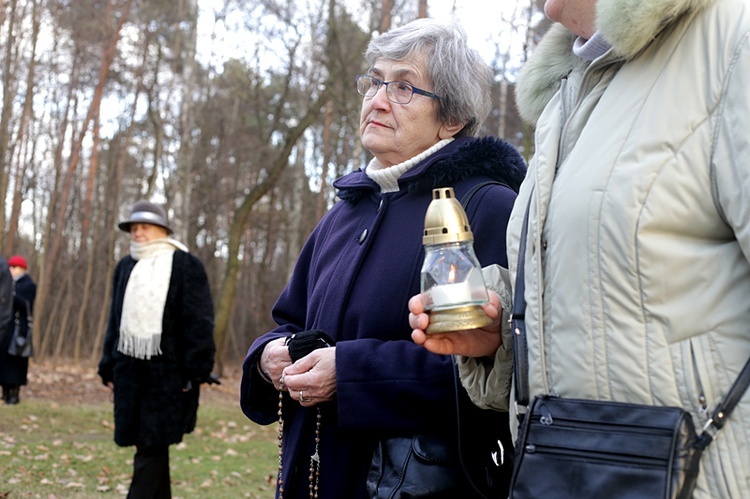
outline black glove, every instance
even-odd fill
[[[183,388],[184,391],[188,391],[192,390],[194,386],[199,385],[204,383],[207,384],[215,384],[220,385],[221,383],[218,376],[212,373],[207,376],[208,377],[192,380],[187,380]]]
[[[322,330],[307,330],[294,334],[286,339],[286,345],[288,346],[291,359],[295,362],[318,348],[323,348],[335,345],[335,340]]]

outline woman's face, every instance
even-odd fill
[[[131,240],[135,242],[142,243],[167,237],[168,233],[166,229],[160,226],[146,223],[132,223],[129,228],[130,232]]]
[[[430,97],[414,93],[409,104],[399,104],[392,102],[387,98],[385,84],[381,86],[373,97],[363,97],[360,124],[360,133],[363,146],[373,154],[385,168],[404,162],[427,149],[442,139],[451,137],[461,129],[460,125],[445,125],[437,121],[438,101]],[[432,83],[427,77],[421,60],[407,62],[380,59],[374,65],[368,74],[386,82],[402,81],[420,89],[433,92]]]
[[[544,7],[544,11],[548,18],[563,25],[574,34],[586,39],[591,38],[596,31],[595,20],[596,22],[596,0],[546,0]]]
[[[9,269],[12,276],[15,279],[22,275],[26,273],[26,271],[23,267],[15,266],[10,266]]]

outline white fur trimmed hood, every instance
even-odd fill
[[[717,0],[598,0],[596,4],[597,12],[596,24],[599,32],[612,46],[614,54],[625,59],[631,59],[647,46],[662,29],[683,14],[705,8]],[[589,63],[577,57],[572,53],[572,46],[576,37],[560,24],[554,24],[541,41],[533,55],[521,70],[517,87],[516,98],[520,115],[526,122],[534,124],[541,114],[546,105],[559,88],[561,78],[577,67],[584,66]]]

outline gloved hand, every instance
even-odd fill
[[[221,383],[219,377],[211,372],[207,377],[200,379],[191,380],[187,380],[187,381],[182,391],[186,392],[192,390],[194,386],[199,385],[204,383],[207,384],[215,384],[220,385]]]
[[[286,339],[286,344],[289,349],[289,354],[293,362],[294,362],[307,355],[315,349],[332,346],[336,343],[327,333],[321,330],[307,330],[294,334]]]

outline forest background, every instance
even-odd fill
[[[37,359],[92,365],[99,359],[108,314],[112,272],[117,261],[129,251],[129,239],[115,228],[136,200],[147,198],[166,206],[177,238],[203,260],[211,283],[216,313],[217,373],[241,360],[254,338],[273,327],[270,309],[287,280],[306,237],[335,200],[332,179],[364,166],[370,157],[359,141],[358,122],[361,99],[354,88],[354,76],[365,70],[363,56],[368,41],[379,32],[429,14],[432,0],[0,0],[1,103],[0,120],[0,247],[2,255],[23,254],[30,263],[30,275],[38,283],[34,328]],[[514,108],[513,90],[517,72],[548,26],[542,13],[543,0],[454,0],[451,12],[499,3],[509,6],[493,23],[495,34],[481,51],[494,71],[493,110],[481,133],[505,138],[529,157],[533,130],[523,127]],[[225,51],[231,39],[236,43],[228,56]]]

